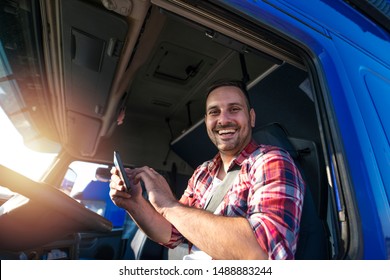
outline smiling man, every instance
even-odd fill
[[[224,164],[223,168],[220,168],[217,178],[223,179],[229,165],[232,161],[249,143],[251,139],[251,131],[255,124],[255,114],[254,110],[250,108],[245,87],[241,82],[221,82],[215,84],[209,88],[206,105],[206,112],[205,119],[208,136],[217,148]]]
[[[205,119],[208,135],[219,151],[214,158],[201,164],[194,172],[183,195],[179,201],[175,199],[165,179],[153,169],[146,167],[127,170],[128,175],[134,183],[130,192],[126,192],[117,170],[113,168],[110,195],[115,204],[125,209],[138,225],[151,239],[172,249],[185,240],[189,243],[190,253],[183,259],[294,259],[298,237],[305,185],[298,170],[289,154],[284,150],[277,147],[256,144],[252,137],[252,129],[255,125],[255,112],[250,106],[245,85],[239,81],[220,81],[210,87],[207,94]],[[207,208],[210,199],[226,182],[222,181],[234,170],[238,170],[227,185],[227,191],[215,209],[211,210]],[[142,197],[140,183],[142,179],[148,194],[149,202]]]

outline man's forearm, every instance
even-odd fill
[[[126,209],[128,213],[132,218],[137,225],[137,226],[141,228],[144,233],[151,239],[156,242],[161,243],[167,243],[170,239],[171,235],[172,225],[161,215],[157,212],[149,202],[142,198],[137,203],[132,205]]]
[[[215,259],[268,259],[268,254],[262,250],[256,239],[249,222],[244,217],[226,217],[214,215],[204,210],[186,207],[180,204],[177,204],[169,208],[165,209],[164,214],[165,218],[175,226],[181,233],[184,236],[200,249],[208,254]]]

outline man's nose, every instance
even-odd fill
[[[221,111],[218,117],[218,124],[221,125],[225,125],[231,122],[231,118],[229,112],[227,111]]]

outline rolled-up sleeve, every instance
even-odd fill
[[[176,247],[181,243],[183,242],[184,238],[178,230],[172,225],[171,237],[169,241],[166,243],[162,243],[160,244],[168,248],[172,249]]]

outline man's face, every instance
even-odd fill
[[[206,103],[206,112],[205,121],[208,134],[211,140],[216,146],[221,153],[230,156],[235,156],[240,153],[245,146],[250,142],[251,136],[251,129],[255,124],[255,114],[253,108],[249,111],[244,94],[239,88],[232,86],[224,86],[214,89],[208,96]]]

